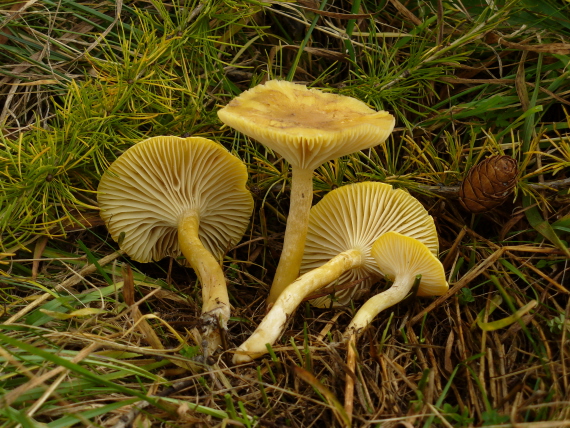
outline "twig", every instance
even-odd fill
[[[438,185],[432,186],[419,184],[415,184],[414,186],[408,188],[408,190],[414,191],[414,190],[426,193],[429,193],[450,198],[458,198],[460,186],[448,186]],[[529,188],[535,190],[548,190],[557,191],[565,188],[570,187],[570,177],[564,179],[549,181],[542,183],[530,183],[526,185]],[[271,191],[277,193],[290,190],[288,185],[284,189],[282,184],[277,184],[271,187]]]
[[[447,197],[457,197],[459,193],[460,186],[437,186],[417,185],[417,189],[421,191],[428,192]],[[566,178],[564,179],[551,181],[547,181],[543,183],[530,183],[526,186],[535,190],[551,190],[556,191],[570,186],[570,178]],[[414,190],[414,188],[410,188],[410,190]]]
[[[555,287],[561,292],[565,294],[570,294],[570,291],[566,288],[535,267],[528,259],[522,259],[513,254],[511,251],[524,251],[526,252],[530,251],[532,247],[524,246],[505,246],[501,247],[478,234],[472,230],[466,227],[454,219],[444,215],[443,218],[458,227],[464,227],[467,233],[478,240],[484,242],[491,248],[496,250],[500,248],[503,250],[505,254],[511,257],[530,269],[541,277]],[[555,249],[549,249],[550,254],[554,254]],[[535,252],[545,252],[543,248],[542,250],[538,250]],[[565,254],[562,252],[556,252],[556,254]]]
[[[408,322],[410,327],[422,319],[425,314],[429,312],[454,295],[462,288],[478,276],[486,269],[500,258],[504,252],[504,248],[499,248],[486,259],[474,267],[458,281],[454,285],[445,295],[441,296],[434,301],[427,307]]]
[[[355,336],[353,333],[349,338],[347,342],[347,367],[353,373],[347,373],[345,377],[345,396],[344,407],[347,415],[350,422],[352,422],[353,409],[354,401],[354,388],[355,386],[354,377],[356,362],[356,354],[355,350],[356,342]]]

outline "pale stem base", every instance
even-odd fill
[[[213,353],[221,344],[221,339],[219,327],[226,329],[230,314],[230,305],[225,276],[219,262],[214,257],[203,245],[199,238],[199,216],[195,213],[189,213],[181,219],[178,228],[178,236],[180,249],[196,273],[202,286],[202,321],[205,327],[204,338],[207,342],[208,353]]]
[[[415,277],[411,275],[400,275],[395,278],[394,284],[389,289],[370,298],[356,313],[348,327],[345,333],[345,339],[349,338],[354,335],[359,335],[372,321],[379,313],[385,309],[394,305],[403,300],[412,289]]]
[[[304,249],[308,226],[309,216],[313,195],[313,169],[309,170],[298,168],[293,168],[291,188],[290,205],[283,245],[283,248],[267,302],[268,306],[274,304],[279,296],[287,286],[295,281],[298,277]]]
[[[284,329],[289,317],[306,297],[337,279],[343,273],[351,269],[362,266],[363,262],[363,255],[361,251],[356,249],[351,249],[336,256],[325,264],[303,275],[287,287],[279,297],[253,334],[238,348],[233,358],[234,364],[241,364],[250,361],[267,353],[266,344],[274,344]]]

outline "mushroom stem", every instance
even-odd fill
[[[396,276],[393,284],[389,289],[370,298],[356,313],[348,327],[344,335],[346,339],[350,338],[361,333],[381,311],[394,305],[403,300],[413,287],[415,275],[409,273],[405,273]]]
[[[192,212],[185,215],[180,221],[178,227],[179,248],[197,274],[202,286],[202,318],[206,331],[204,337],[208,342],[208,348],[211,354],[222,343],[218,328],[220,326],[225,329],[230,316],[230,305],[225,276],[219,263],[214,257],[204,246],[199,237],[199,217],[197,213]]]
[[[287,286],[295,281],[298,277],[306,239],[309,220],[309,216],[313,195],[313,169],[306,169],[298,167],[293,167],[291,188],[290,205],[282,251],[279,262],[267,302],[268,307],[274,304],[279,296]]]
[[[279,297],[253,334],[238,348],[233,358],[234,365],[248,362],[267,353],[266,344],[272,344],[278,339],[284,328],[289,317],[295,310],[304,298],[335,280],[343,273],[351,269],[359,267],[363,264],[364,257],[362,251],[357,249],[353,249],[340,253],[325,264],[303,275],[287,287]]]

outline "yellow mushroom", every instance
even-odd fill
[[[309,212],[312,203],[313,187],[312,179],[314,170],[327,161],[380,144],[391,134],[395,122],[394,117],[385,111],[375,111],[362,102],[353,98],[328,93],[285,81],[272,80],[242,93],[218,112],[220,119],[226,124],[277,152],[291,165],[292,173],[290,206],[282,252],[267,302],[271,306],[285,288],[298,277],[306,236]]]
[[[393,283],[390,288],[372,297],[358,310],[348,327],[345,336],[361,333],[381,311],[403,300],[411,290],[417,276],[421,275],[417,296],[438,296],[446,293],[449,287],[447,282],[442,264],[428,247],[419,240],[394,231],[390,231],[380,236],[372,246],[371,253],[378,267],[385,277],[392,279]]]
[[[98,188],[98,200],[102,216],[112,237],[132,259],[141,262],[157,261],[167,256],[176,257],[184,255],[188,263],[196,272],[202,286],[202,320],[205,327],[209,351],[214,352],[220,343],[218,324],[224,329],[230,316],[230,306],[225,277],[219,262],[226,250],[240,240],[248,224],[253,208],[253,198],[246,188],[247,170],[243,162],[217,143],[204,138],[155,137],[134,145],[117,158],[103,175]]]

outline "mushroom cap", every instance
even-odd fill
[[[272,80],[242,93],[218,112],[219,118],[226,124],[270,148],[284,157],[292,166],[314,170],[326,161],[377,145],[384,141],[392,132],[395,122],[394,116],[384,111],[375,111],[359,100],[349,97],[324,92],[286,81]]]
[[[301,270],[302,274],[322,265],[336,255],[353,248],[360,249],[364,255],[363,267],[353,269],[341,275],[336,283],[340,285],[364,278],[370,277],[354,287],[334,293],[337,300],[333,305],[346,305],[358,291],[368,287],[384,274],[372,257],[370,251],[373,244],[380,236],[389,231],[396,231],[416,239],[426,246],[434,255],[438,255],[438,237],[433,219],[418,200],[403,190],[393,189],[391,185],[377,182],[363,182],[340,187],[330,192],[311,209],[307,236]],[[329,295],[311,300],[313,306],[326,307],[332,303]]]
[[[437,258],[423,243],[412,237],[403,235],[394,231],[390,231],[380,236],[374,243],[372,247],[371,253],[384,275],[392,279],[402,275],[410,275],[414,277],[421,274],[421,279],[417,294],[419,296],[436,296],[445,294],[449,288],[442,263]]]
[[[203,244],[215,257],[219,257],[229,248],[240,240],[248,224],[253,208],[253,198],[246,188],[247,170],[243,162],[219,144],[207,139],[198,137],[183,138],[166,136],[150,138],[132,146],[116,159],[102,176],[98,189],[98,200],[102,217],[115,241],[120,242],[120,246],[132,259],[142,262],[156,261],[168,256],[177,257],[181,255],[178,242],[178,224],[182,217],[192,211],[199,216],[199,237]]]

